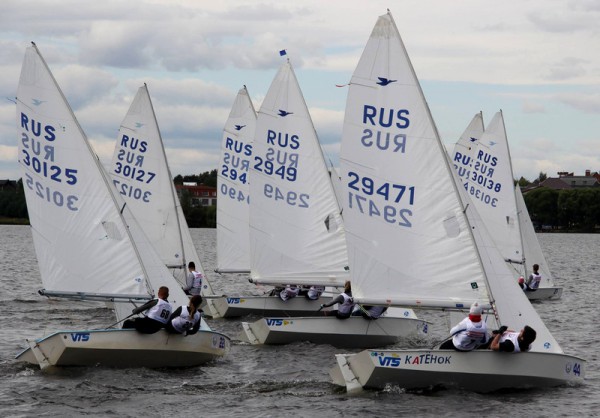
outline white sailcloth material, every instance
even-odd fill
[[[547,262],[537,237],[526,206],[520,187],[517,185],[515,190],[517,210],[523,245],[523,250],[525,258],[525,268],[524,266],[525,275],[533,271],[532,267],[534,263],[539,265],[539,271],[542,277],[540,287],[556,287]]]
[[[468,199],[443,147],[397,29],[389,13],[380,17],[359,63],[350,88],[342,144],[342,172],[348,197],[344,218],[348,232],[349,254],[355,300],[394,304],[405,303],[415,306],[467,306],[465,302],[475,299],[487,303],[493,308],[497,323],[518,330],[525,325],[532,326],[539,333],[532,350],[561,353],[561,349],[514,280],[474,205],[461,206]],[[405,190],[409,195],[386,195],[388,189]],[[380,143],[368,141],[378,133]],[[401,219],[390,215],[402,213]],[[356,204],[363,201],[363,210]]]
[[[238,93],[224,128],[221,146],[221,157],[217,178],[218,182],[219,202],[217,209],[217,268],[218,272],[237,271],[250,271],[249,226],[249,202],[250,198],[249,175],[249,169],[252,162],[252,144],[256,126],[257,115],[245,85]]]
[[[250,176],[250,192],[251,196],[250,215],[251,274],[253,279],[263,282],[270,279],[276,283],[295,282],[308,285],[313,280],[327,284],[341,285],[347,277],[347,258],[344,227],[327,168],[314,127],[291,64],[286,61],[280,68],[271,85],[258,114]]]
[[[125,201],[140,225],[143,225],[144,232],[167,267],[172,268],[180,281],[184,283],[187,270],[186,264],[190,261],[194,261],[197,270],[205,275],[200,259],[192,240],[173,182],[156,117],[147,86],[140,87],[120,127],[110,170],[111,177],[117,191]]]
[[[470,178],[470,174],[472,170],[472,163],[477,145],[484,132],[484,126],[482,112],[478,112],[473,118],[455,145],[453,152],[451,156],[453,164],[466,190]]]
[[[379,18],[352,77],[348,94],[341,149],[341,173],[345,189],[344,211],[353,294],[365,301],[430,306],[460,306],[487,299],[486,282],[451,174],[447,158],[416,77],[391,15],[387,14]]]
[[[493,238],[501,254],[517,275],[522,274],[523,256],[521,237],[515,199],[513,174],[511,160],[502,112],[497,112],[488,125],[485,131],[472,149],[470,154],[463,154],[460,145],[456,144],[453,156],[453,162],[455,166],[462,165],[458,172],[461,177],[463,185],[470,199],[485,222],[486,227]]]
[[[148,296],[145,273],[118,212],[104,177],[100,175],[100,164],[63,95],[37,49],[35,46],[27,48],[17,92],[17,126],[19,138],[19,158],[35,247],[43,283],[47,291],[80,292],[88,294],[123,294],[137,296]]]
[[[75,292],[80,298],[116,300],[137,297],[147,299],[155,295],[158,287],[165,285],[171,289],[169,301],[175,306],[186,304],[188,299],[160,259],[127,207],[111,185],[109,176],[95,154],[47,65],[35,45],[27,48],[17,92],[17,130],[19,137],[19,162],[22,169],[25,191],[35,247],[43,283],[47,291],[67,297]],[[122,319],[131,313],[131,304],[116,303],[117,318]]]

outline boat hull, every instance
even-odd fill
[[[346,387],[349,393],[360,391],[364,388],[381,389],[389,384],[396,385],[406,389],[417,389],[437,387],[456,387],[477,392],[489,392],[506,389],[549,387],[572,383],[583,383],[585,372],[585,359],[558,353],[541,353],[533,352],[513,354],[496,352],[489,350],[476,350],[469,352],[459,352],[452,350],[366,350],[356,354],[344,354],[336,355],[337,364],[329,372],[335,384]]]
[[[75,366],[99,366],[124,368],[135,367],[146,367],[150,368],[198,366],[226,355],[230,349],[230,339],[225,335],[211,331],[201,331],[189,336],[170,334],[163,330],[153,334],[142,334],[132,329],[61,331],[37,340],[28,340],[29,347],[16,356],[16,360],[38,365],[43,369],[50,367]]]
[[[317,344],[328,344],[341,348],[373,348],[394,344],[405,338],[416,337],[427,332],[427,322],[411,317],[382,317],[376,320],[367,320],[360,317],[353,317],[342,320],[333,317],[264,318],[252,323],[242,322],[242,331],[239,338],[243,341],[254,344],[279,345],[302,341],[307,341]]]
[[[524,292],[527,297],[530,301],[533,300],[556,300],[562,298],[563,288],[561,287],[549,287],[545,288],[539,288],[534,291],[526,291]]]
[[[326,303],[330,302],[333,298],[323,297],[317,300],[311,300],[304,297],[298,297],[285,301],[276,296],[249,296],[247,297],[223,297],[212,299],[211,311],[214,318],[222,317],[226,318],[239,317],[248,315],[267,316],[287,316],[291,317],[308,316],[315,316],[324,315],[319,310],[320,305]],[[323,310],[330,310],[333,308],[326,308]]]

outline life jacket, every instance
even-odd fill
[[[200,295],[202,287],[202,283],[203,277],[202,273],[196,272],[197,271],[192,271],[192,273],[194,277],[192,285],[192,289],[190,289],[190,293],[193,295]]]
[[[308,291],[307,294],[307,298],[313,300],[314,300],[318,299],[325,289],[325,287],[323,286],[311,286]]]
[[[191,317],[189,311],[188,306],[182,306],[182,310],[180,315],[172,320],[171,324],[176,331],[182,334],[189,330],[191,330],[194,326],[200,320],[201,314],[197,311],[195,312],[193,317]]]
[[[344,299],[343,303],[338,305],[338,312],[341,314],[350,316],[355,304],[354,303],[353,298],[345,293],[341,293]]]
[[[528,285],[530,289],[534,289],[534,290],[538,288],[542,278],[540,274],[533,273],[530,275],[530,279]]]
[[[501,337],[499,341],[499,343],[501,343],[507,340],[509,340],[513,343],[514,347],[514,349],[513,353],[517,353],[522,351],[519,345],[518,337],[520,333],[521,332],[505,332]],[[525,351],[529,351],[530,347],[528,347]]]
[[[147,312],[146,315],[147,317],[165,324],[167,323],[171,315],[172,311],[172,307],[169,302],[162,299],[158,299],[158,303]]]
[[[280,297],[283,301],[287,301],[287,300],[295,297],[299,294],[300,290],[297,286],[293,285],[289,285],[280,292]]]
[[[469,318],[465,318],[459,325],[464,329],[454,334],[452,342],[456,348],[463,351],[470,351],[487,342],[488,337],[487,330],[487,326],[484,320],[477,322],[472,322]]]

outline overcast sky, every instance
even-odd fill
[[[533,180],[541,170],[554,177],[558,171],[600,171],[600,0],[401,0],[276,0],[105,0],[96,2],[76,0],[1,0],[0,11],[0,179],[18,179],[14,99],[25,48],[35,41],[101,159],[107,164],[112,156],[118,129],[139,86],[147,82],[173,174],[195,174],[217,168],[222,130],[239,87],[246,84],[257,110],[282,60],[278,50],[287,49],[326,154],[337,164],[347,89],[334,86],[348,82],[378,16],[390,9],[401,34],[443,140],[450,150],[475,113],[482,111],[486,125],[497,110],[503,109],[515,175]]]

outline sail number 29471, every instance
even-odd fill
[[[387,183],[379,184],[369,177],[361,176],[354,172],[348,172],[349,181],[348,206],[351,210],[356,209],[362,214],[372,217],[379,217],[385,221],[391,223],[406,227],[412,227],[411,216],[412,218],[412,210],[408,208],[398,208],[399,204],[406,206],[414,205],[415,187]]]

